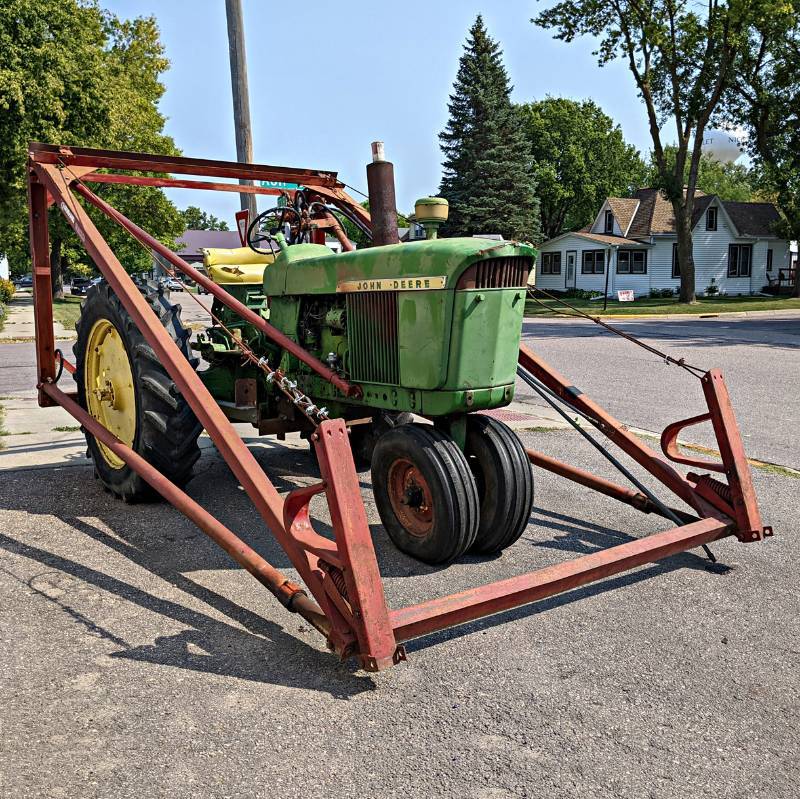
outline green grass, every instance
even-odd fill
[[[8,435],[8,431],[4,428],[4,420],[5,412],[4,408],[0,405],[0,449],[3,449],[5,445],[4,444],[2,438]]]
[[[82,297],[65,296],[63,299],[53,299],[53,310],[54,320],[59,322],[68,329],[74,329],[75,324],[80,314]]]
[[[79,431],[81,428],[77,425],[65,425],[63,426],[58,426],[53,428],[52,430],[58,432],[70,432]]]
[[[663,299],[640,298],[632,302],[621,303],[616,300],[609,299],[607,310],[603,311],[603,299],[592,301],[582,299],[564,298],[567,303],[593,316],[680,314],[713,314],[733,312],[779,310],[800,310],[800,298],[778,297],[744,297],[704,298],[691,305],[679,303],[677,298]],[[556,315],[560,312],[571,312],[557,301],[542,297],[537,297],[545,307],[528,298],[525,313],[530,316],[543,315]]]

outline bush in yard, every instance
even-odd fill
[[[661,289],[655,288],[651,288],[649,292],[649,297],[652,299],[659,299],[663,298],[665,299],[674,297],[675,290],[671,288],[665,288]]]
[[[9,280],[0,278],[0,304],[7,304],[13,296],[15,292],[15,285]]]
[[[575,289],[570,289],[565,292],[565,296],[576,299],[588,300],[602,296],[602,292],[593,290]]]

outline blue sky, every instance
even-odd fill
[[[360,0],[285,2],[244,0],[246,38],[255,160],[262,163],[337,170],[344,181],[365,191],[365,165],[370,158],[370,141],[384,140],[388,159],[394,161],[399,209],[409,211],[417,197],[437,192],[441,158],[437,135],[447,121],[447,104],[467,31],[478,13],[482,13],[491,35],[500,42],[517,103],[552,95],[593,99],[621,125],[626,139],[646,153],[650,142],[643,110],[626,67],[622,62],[598,68],[590,39],[566,45],[528,22],[543,5],[529,0],[486,0],[482,3],[454,0],[407,0],[403,4]],[[236,160],[224,0],[101,0],[101,4],[121,17],[155,15],[172,66],[164,78],[167,89],[161,107],[167,118],[167,131],[186,155]],[[176,190],[169,192],[180,208],[194,203],[226,219],[232,228],[238,195]]]

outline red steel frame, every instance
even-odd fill
[[[591,419],[598,429],[692,509],[697,516],[677,511],[686,524],[554,566],[394,611],[387,605],[345,425],[341,420],[324,421],[313,436],[323,481],[281,497],[129,277],[97,229],[76,194],[120,224],[137,239],[210,291],[218,300],[253,323],[349,396],[361,390],[345,381],[94,194],[84,182],[180,187],[242,192],[241,184],[171,178],[171,174],[230,179],[277,180],[301,184],[369,224],[369,215],[348,195],[333,172],[33,144],[29,148],[29,198],[39,405],[61,405],[272,592],[287,609],[300,614],[326,636],[329,647],[342,657],[357,656],[363,669],[375,671],[404,659],[403,641],[551,596],[729,535],[744,541],[760,540],[773,531],[762,525],[749,469],[725,384],[718,369],[701,377],[708,413],[669,426],[662,436],[662,456],[649,448],[619,422],[523,345],[520,350],[519,363],[567,403]],[[282,574],[77,404],[75,394],[62,391],[56,384],[57,357],[54,342],[47,209],[56,204],[185,397],[314,598]],[[530,462],[648,513],[665,513],[645,495],[529,449]],[[685,457],[677,449],[677,436],[684,427],[705,421],[711,421],[722,454],[720,464]],[[330,512],[334,539],[319,536],[313,529],[309,512],[310,499],[324,492]],[[725,474],[726,484],[706,474],[681,474],[669,461]],[[253,186],[244,188],[255,193],[276,194],[276,190]]]

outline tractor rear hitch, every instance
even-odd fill
[[[280,495],[154,313],[77,199],[79,194],[244,318],[348,396],[360,388],[340,377],[295,341],[283,341],[282,334],[90,191],[85,181],[240,191],[240,185],[169,178],[169,174],[290,182],[312,187],[323,197],[343,205],[366,226],[370,216],[344,192],[334,173],[234,163],[33,144],[29,153],[29,197],[39,405],[60,405],[267,588],[288,609],[297,613],[325,636],[331,649],[342,657],[356,656],[365,670],[377,671],[406,659],[403,641],[509,610],[732,535],[743,541],[758,541],[773,533],[763,526],[744,449],[722,375],[715,369],[701,376],[708,413],[667,427],[659,454],[522,344],[518,364],[562,404],[591,420],[598,431],[692,509],[692,513],[673,509],[643,490],[633,490],[529,449],[527,456],[534,465],[606,495],[645,513],[660,514],[675,525],[664,531],[533,572],[404,608],[389,609],[345,425],[341,418],[323,421],[311,437],[320,466],[321,482]],[[105,279],[205,429],[289,559],[306,588],[289,580],[132,448],[121,441],[54,383],[62,367],[72,374],[76,368],[56,353],[53,327],[47,208],[54,203],[61,209]],[[713,426],[722,462],[710,464],[683,456],[677,448],[677,434],[685,425],[708,420]],[[308,506],[316,495],[323,495],[330,511],[332,539],[315,532]],[[679,472],[674,462],[725,474],[726,484],[706,474]],[[270,194],[275,190],[249,187],[255,193]],[[133,176],[120,171],[147,173]]]

